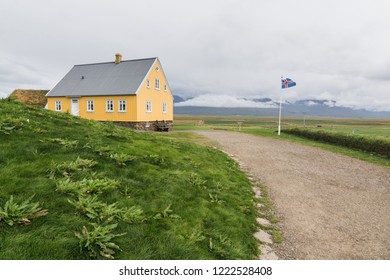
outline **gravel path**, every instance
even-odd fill
[[[282,244],[274,245],[275,253],[282,259],[390,259],[390,169],[320,149],[280,140],[258,137],[240,133],[213,131],[203,131],[198,133],[218,142],[224,151],[232,155],[269,189],[270,197],[273,202],[284,236],[285,240]]]

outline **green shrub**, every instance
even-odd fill
[[[91,222],[92,230],[88,230],[87,227],[83,226],[81,233],[75,233],[76,237],[79,238],[80,246],[80,251],[85,252],[91,257],[96,258],[100,256],[111,259],[114,259],[115,250],[121,251],[120,247],[111,240],[117,237],[122,236],[127,233],[115,234],[111,232],[117,227],[117,224],[103,225],[92,223]]]
[[[120,166],[126,166],[126,163],[136,160],[136,157],[128,154],[120,153],[112,153],[108,156],[112,159]]]
[[[100,201],[99,201],[97,196],[78,196],[78,200],[72,200],[68,199],[68,202],[74,206],[78,210],[82,212],[89,217],[89,218],[94,219],[99,216],[99,209],[103,208],[104,203]]]
[[[195,173],[191,173],[188,179],[188,183],[192,186],[196,188],[205,189],[206,189],[206,180],[203,180],[199,175]]]
[[[154,219],[158,220],[163,219],[180,219],[181,217],[179,215],[175,214],[173,214],[173,210],[171,208],[171,204],[169,204],[164,210],[158,213],[154,216]]]
[[[154,165],[156,165],[160,166],[164,165],[165,161],[164,158],[158,155],[147,155],[143,157],[144,160]]]
[[[39,202],[35,203],[30,203],[34,195],[29,198],[20,204],[14,202],[13,196],[11,195],[9,200],[5,203],[4,208],[0,207],[0,222],[3,221],[7,224],[11,226],[16,223],[24,225],[27,225],[31,223],[31,220],[48,214],[48,211],[43,209],[39,207]]]
[[[333,144],[367,152],[379,155],[390,158],[390,142],[383,139],[363,136],[355,135],[348,135],[337,133],[328,132],[294,128],[294,129],[286,129],[284,133],[291,134],[310,139],[317,141]]]
[[[77,200],[68,200],[68,202],[75,206],[76,209],[80,211],[84,214],[89,218],[99,223],[110,223],[118,221],[123,221],[129,223],[139,223],[145,221],[145,217],[143,215],[143,211],[139,206],[135,206],[128,208],[118,208],[116,203],[109,204],[99,201],[97,196],[79,196]]]
[[[62,146],[66,149],[70,149],[75,148],[78,146],[78,141],[76,140],[71,140],[59,138],[49,138],[51,139],[46,139],[47,142],[56,143],[60,144]],[[45,140],[42,140],[42,142],[45,142]]]
[[[129,208],[123,208],[120,215],[121,220],[128,223],[140,223],[144,221],[145,221],[145,217],[143,215],[143,211],[140,207],[136,206],[133,206]]]
[[[57,190],[61,192],[80,196],[81,195],[100,194],[107,190],[112,190],[117,188],[121,185],[118,180],[105,178],[101,179],[87,179],[85,178],[79,181],[73,181],[69,178],[57,181]]]
[[[8,135],[23,127],[26,122],[30,122],[28,121],[30,120],[22,118],[18,118],[12,119],[14,118],[6,117],[8,118],[0,119],[0,133],[2,133]]]
[[[97,163],[96,161],[87,159],[83,159],[78,157],[75,161],[59,163],[52,163],[50,170],[49,176],[52,180],[53,179],[59,176],[64,177],[69,177],[77,173],[78,173],[92,169]]]

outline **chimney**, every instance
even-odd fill
[[[119,64],[120,63],[122,59],[122,55],[120,53],[116,53],[118,54],[115,54],[115,64]]]

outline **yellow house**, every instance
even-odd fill
[[[55,87],[46,94],[48,100],[47,109],[60,112],[68,112],[73,115],[100,121],[112,121],[118,124],[144,130],[171,130],[173,121],[173,97],[161,64],[158,58],[153,58],[122,61],[122,56],[118,53],[114,62],[75,65]]]

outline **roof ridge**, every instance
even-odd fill
[[[92,65],[105,64],[116,63],[113,61],[109,61],[111,62],[103,62],[82,64],[77,64],[73,66],[83,66]],[[136,61],[148,60],[152,60],[152,59],[154,60],[158,58],[159,57],[152,57],[148,58],[137,59],[127,60],[122,60],[120,63]]]

